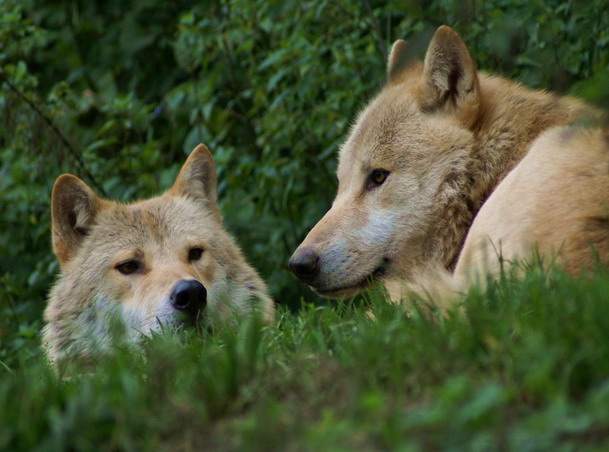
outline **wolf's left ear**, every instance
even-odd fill
[[[212,207],[216,207],[216,191],[217,183],[215,167],[212,158],[211,153],[205,145],[199,144],[191,153],[181,169],[174,184],[170,190],[171,194],[189,196],[195,199],[200,199],[206,201]]]
[[[436,31],[427,50],[424,62],[424,71],[418,99],[422,110],[441,110],[456,115],[462,124],[466,127],[470,127],[477,118],[480,101],[479,83],[475,64],[465,44],[459,35],[448,26],[441,26]]]
[[[85,183],[75,176],[68,174],[62,174],[54,183],[51,200],[52,232],[52,240],[53,250],[60,264],[64,264],[72,258],[81,245],[104,202]]]
[[[399,82],[400,76],[404,73],[406,68],[411,64],[413,58],[407,44],[404,40],[398,39],[394,43],[390,52],[387,63],[387,82],[392,83]]]

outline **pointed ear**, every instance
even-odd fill
[[[101,207],[103,201],[98,198],[91,188],[78,178],[69,174],[63,174],[55,181],[52,192],[51,206],[52,222],[52,240],[53,250],[60,264],[63,265],[73,257],[80,246]]]
[[[477,118],[480,101],[479,85],[476,68],[472,58],[465,44],[458,34],[447,26],[442,26],[437,29],[432,39],[425,56],[423,76],[419,93],[419,104],[423,110],[440,110],[455,114],[464,126],[469,127],[474,123]]]
[[[394,83],[399,82],[400,78],[404,71],[410,64],[412,60],[412,56],[405,41],[399,39],[394,42],[388,58],[387,67],[387,79],[388,83]]]
[[[215,167],[212,158],[211,153],[205,145],[199,144],[191,153],[181,169],[174,184],[170,190],[171,194],[183,196],[189,196],[196,199],[204,200],[214,206],[216,205],[216,189],[217,183]]]

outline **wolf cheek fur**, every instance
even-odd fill
[[[136,341],[144,334],[157,330],[163,325],[175,325],[197,321],[210,325],[258,312],[264,321],[273,322],[275,305],[268,295],[265,284],[246,260],[233,240],[224,229],[216,198],[216,174],[209,150],[201,145],[195,148],[183,166],[173,186],[161,196],[131,204],[123,204],[101,199],[81,180],[71,175],[61,175],[54,184],[52,196],[52,240],[54,252],[60,264],[61,272],[50,293],[44,316],[46,323],[43,333],[43,341],[50,360],[56,362],[66,356],[90,356],[102,350],[110,341],[110,333],[114,323],[119,323],[128,340]]]

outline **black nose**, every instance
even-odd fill
[[[310,248],[304,248],[296,252],[289,260],[288,265],[290,269],[299,279],[308,284],[312,283],[319,273],[319,256]]]
[[[207,297],[207,292],[204,286],[199,281],[193,280],[180,280],[175,285],[172,291],[170,299],[173,306],[176,310],[188,313],[190,315],[195,318],[201,310],[203,310],[206,305]]]

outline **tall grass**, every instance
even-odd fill
[[[381,293],[373,293],[365,303],[344,303],[323,307],[308,306],[295,314],[282,309],[276,327],[263,327],[255,320],[241,324],[237,330],[198,335],[188,332],[158,335],[146,341],[141,350],[117,349],[91,368],[68,367],[65,378],[56,376],[40,355],[1,370],[0,393],[0,450],[145,450],[199,450],[203,448],[228,450],[380,450],[455,449],[570,450],[588,447],[600,450],[609,443],[609,275],[600,270],[588,279],[573,279],[561,274],[531,270],[519,279],[507,276],[483,290],[472,290],[463,297],[464,310],[428,316],[387,303]]]

